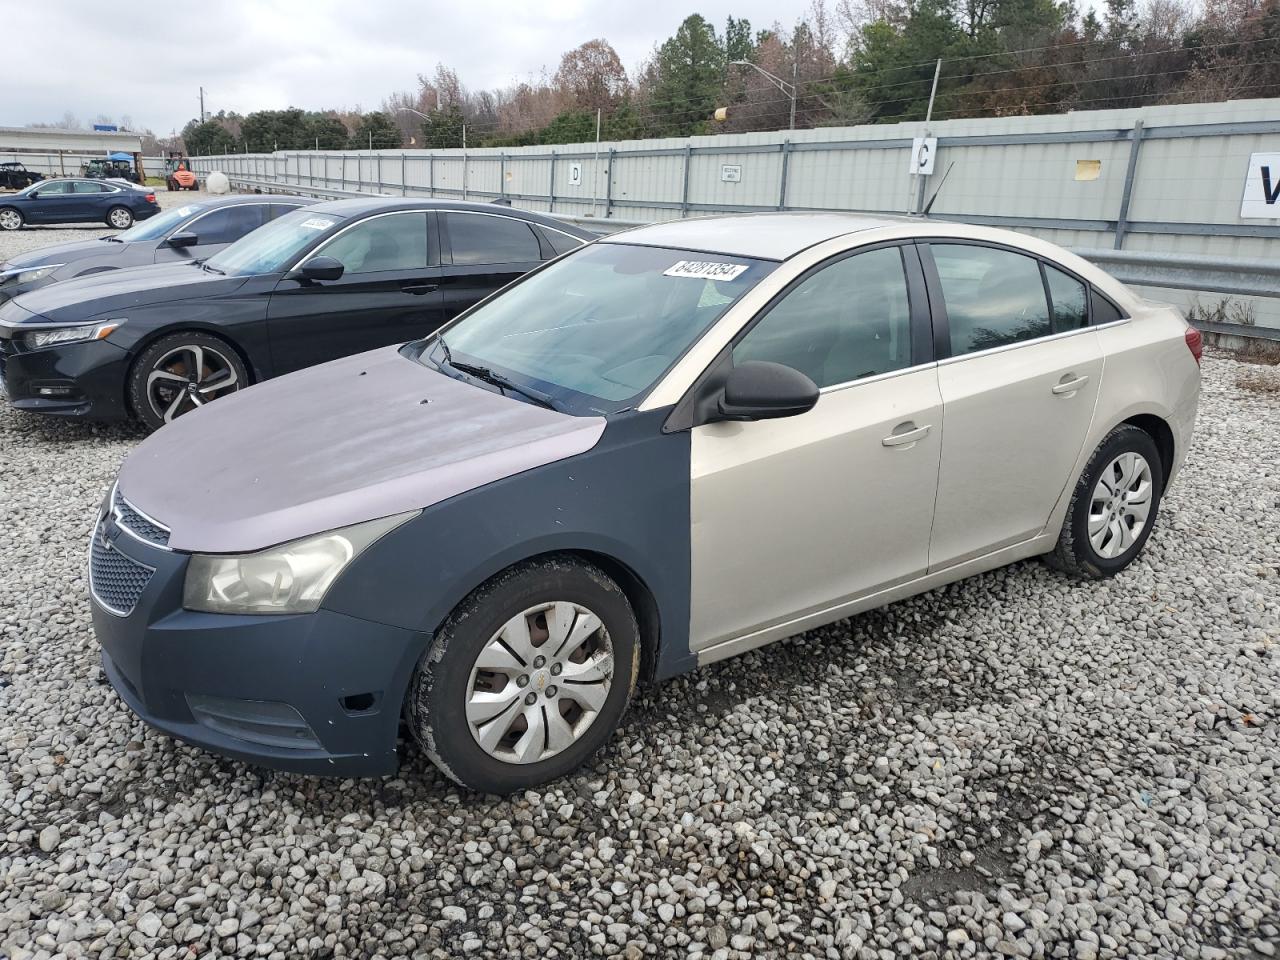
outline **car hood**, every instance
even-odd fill
[[[310,368],[231,395],[174,421],[143,441],[126,460],[119,475],[119,492],[135,507],[170,529],[170,548],[219,554],[248,552],[347,525],[424,508],[480,486],[587,451],[597,443],[606,425],[603,417],[575,417],[522,402],[446,376],[388,347]]]
[[[21,269],[28,269],[48,264],[66,264],[92,257],[100,256],[105,259],[121,253],[131,245],[121,242],[108,242],[97,239],[55,245],[12,257],[3,264],[4,270]]]
[[[187,261],[170,264],[149,265],[106,271],[68,280],[31,291],[22,296],[23,306],[42,322],[77,322],[95,317],[103,313],[119,311],[125,315],[130,308],[165,302],[173,302],[199,297],[208,297],[230,292],[243,285],[248,277],[224,276],[203,270]]]

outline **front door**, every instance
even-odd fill
[[[281,280],[272,294],[268,310],[268,326],[273,364],[277,375],[356,353],[425,336],[442,323],[439,267],[428,265],[434,259],[428,239],[428,214],[422,211],[402,211],[368,217],[339,232],[308,256],[329,256],[343,263],[344,273],[337,281],[311,282],[287,277]]]
[[[450,319],[540,264],[541,249],[537,236],[526,221],[499,214],[453,211],[439,214],[443,270],[441,287],[444,315]]]
[[[36,224],[72,222],[78,219],[77,211],[84,198],[74,195],[74,180],[51,180],[40,185],[36,196],[27,195],[30,199],[29,206],[22,211],[28,223]]]
[[[973,244],[933,242],[927,246],[925,265],[931,252],[949,330],[951,358],[939,363],[939,380],[946,424],[930,558],[931,569],[937,570],[1034,537],[1041,532],[1073,472],[1091,423],[1104,364],[1096,333],[1088,326],[1087,289],[1080,281],[1033,258],[1005,249]]]
[[[922,575],[926,569],[942,436],[942,412],[919,262],[913,247],[884,246],[825,262],[792,285],[734,345],[732,361],[763,360],[785,364],[806,373],[823,391],[814,409],[796,417],[745,423],[719,422],[694,427],[691,440],[692,597],[691,646],[698,650],[827,609]]]

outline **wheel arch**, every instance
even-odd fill
[[[1142,413],[1131,416],[1120,422],[1117,426],[1126,424],[1134,426],[1148,434],[1154,442],[1160,455],[1163,479],[1167,482],[1175,463],[1176,443],[1173,430],[1169,422],[1160,416],[1152,413]]]

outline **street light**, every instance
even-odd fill
[[[763,76],[791,99],[789,129],[794,130],[797,98],[797,86],[796,82],[798,71],[798,61],[793,62],[793,81],[789,83],[752,62],[744,60],[731,61],[730,65],[746,66],[751,68]]]

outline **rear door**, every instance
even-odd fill
[[[542,243],[529,222],[509,216],[468,211],[443,211],[438,214],[442,255],[442,308],[446,319],[450,319],[540,264],[544,258]]]
[[[73,181],[74,219],[81,221],[105,220],[106,214],[117,191],[99,182],[88,180]],[[125,198],[118,198],[122,203]]]
[[[945,423],[937,500],[930,549],[930,569],[938,570],[1039,535],[1073,471],[1091,423],[1104,363],[1096,333],[1088,324],[1085,284],[1067,274],[1017,250],[941,239],[921,246],[938,322],[949,331],[949,357],[938,364]]]
[[[278,374],[390,344],[400,343],[426,335],[443,323],[437,248],[428,236],[435,228],[426,212],[418,210],[377,214],[346,226],[307,256],[329,256],[344,263],[343,277],[331,282],[309,282],[287,276],[281,280],[272,294],[268,310],[268,326],[274,368]]]

